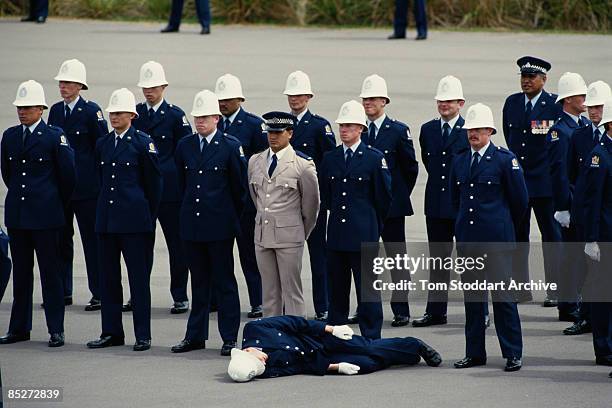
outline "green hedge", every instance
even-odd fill
[[[514,29],[541,29],[595,31],[609,32],[611,28],[610,23],[612,15],[612,0],[430,0],[426,3],[431,27],[470,28],[476,27]],[[233,23],[275,23],[293,25],[317,25],[388,26],[392,23],[394,0],[211,0],[213,18],[218,21]],[[167,19],[170,7],[170,0],[50,0],[51,16],[110,19]],[[0,15],[24,14],[28,0],[1,0],[0,5]],[[184,13],[187,18],[193,18],[195,14],[194,0],[186,0]]]

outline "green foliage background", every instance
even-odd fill
[[[607,32],[611,30],[612,0],[427,0],[429,24],[435,27],[464,28],[539,29],[593,31]],[[269,23],[293,25],[388,26],[392,23],[394,0],[211,0],[213,18],[216,22],[239,23]],[[171,0],[50,0],[50,15],[55,16],[108,19],[135,19],[162,20],[168,17]],[[0,15],[24,14],[27,9],[28,0],[0,0]],[[192,19],[195,14],[194,0],[185,0],[184,16]]]

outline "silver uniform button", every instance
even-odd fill
[[[113,204],[113,200],[109,200],[109,204]]]
[[[473,225],[474,223],[474,221],[470,221],[470,224]]]
[[[26,173],[24,172],[22,172],[22,176],[26,176]]]
[[[342,192],[342,195],[345,196],[348,194],[346,192]]]
[[[23,202],[25,199],[25,197],[22,196],[21,199]]]
[[[270,194],[266,194],[266,197],[269,198],[270,196]]]
[[[469,211],[472,212],[473,212],[473,208],[469,208]]]
[[[346,177],[345,179],[344,177],[343,182],[345,182],[346,184],[347,180]]]
[[[26,162],[25,158],[23,161],[22,159],[22,163],[26,163]]]
[[[445,178],[444,174],[442,177],[441,175],[441,179],[445,179]]]
[[[110,190],[113,191],[114,191],[114,187],[111,187]]]
[[[344,210],[346,209],[346,206],[342,205],[344,206],[341,206],[341,209]]]
[[[468,198],[473,199],[474,197],[472,195]]]
[[[442,189],[441,187],[441,191],[445,191],[445,190],[444,186]]]
[[[201,174],[204,172],[201,170],[200,169],[198,173]]]
[[[474,184],[472,183],[470,183],[470,187],[474,187]]]
[[[344,223],[347,221],[344,219],[342,219],[341,222]]]
[[[196,188],[199,189],[200,187],[200,185],[197,185]]]
[[[198,202],[201,200],[198,198],[197,197],[195,201]]]
[[[269,222],[270,221],[266,220],[265,219],[264,224],[268,224]]]
[[[198,213],[197,211],[196,216],[198,216],[199,218],[200,214],[199,211]]]
[[[116,164],[114,161],[112,164],[113,167],[117,165]]]

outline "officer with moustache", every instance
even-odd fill
[[[314,161],[316,168],[320,168],[324,153],[336,148],[336,140],[330,124],[326,119],[311,112],[308,106],[310,101],[314,96],[308,75],[301,71],[295,71],[288,75],[284,92],[287,97],[291,112],[297,119],[290,142],[294,149],[303,153]],[[328,283],[325,254],[326,250],[326,239],[325,234],[327,223],[327,215],[322,211],[318,216],[316,225],[307,240],[310,260],[312,279],[312,294],[315,311],[315,320],[325,321],[328,316]]]

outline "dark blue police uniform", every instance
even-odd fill
[[[162,229],[168,249],[170,268],[170,291],[174,302],[183,302],[188,300],[187,295],[188,269],[183,254],[179,231],[179,214],[181,197],[179,193],[177,181],[177,171],[174,159],[174,155],[177,143],[182,137],[192,133],[192,129],[182,109],[163,100],[161,104],[156,111],[145,103],[138,104],[136,108],[139,117],[132,122],[133,127],[149,135],[153,140],[157,149],[159,165],[163,178],[163,186],[162,197],[158,213],[158,219]]]
[[[330,297],[329,320],[330,324],[345,324],[348,320],[351,271],[355,282],[358,304],[360,330],[363,336],[372,339],[381,338],[382,317],[382,304],[373,300],[380,297],[380,293],[375,292],[371,284],[372,276],[361,277],[361,243],[379,242],[391,203],[391,174],[381,152],[360,142],[347,164],[344,144],[325,154],[321,168],[321,209],[329,211],[327,231],[327,269],[329,273]],[[362,302],[363,296],[373,301]]]
[[[247,193],[245,208],[240,220],[241,226],[240,233],[236,238],[239,252],[240,262],[247,286],[251,307],[257,307],[262,305],[262,289],[261,278],[255,256],[254,235],[256,208],[249,195]],[[240,108],[233,121],[221,117],[218,126],[219,130],[236,137],[240,141],[247,163],[251,156],[268,148],[267,134],[264,130],[263,119]]]
[[[372,127],[376,126],[375,122],[370,124],[370,128],[364,131],[361,138],[364,143],[377,149],[383,153],[392,177],[392,200],[382,233],[382,239],[385,244],[392,243],[405,247],[405,216],[410,216],[414,214],[410,198],[411,193],[415,185],[418,173],[418,165],[413,144],[408,126],[386,116],[376,134]],[[397,291],[392,292],[391,306],[394,316],[408,318],[410,314],[408,302],[408,291]],[[407,278],[404,273],[401,277],[394,268],[391,275],[394,282]],[[390,245],[385,245],[386,256],[394,256],[397,248],[392,249]]]
[[[76,173],[77,177],[75,189],[69,204],[65,211],[66,215],[66,224],[62,231],[60,244],[64,277],[64,297],[72,296],[73,283],[74,233],[73,223],[76,216],[84,252],[88,282],[88,287],[94,299],[100,300],[99,288],[97,244],[95,230],[96,208],[96,202],[99,191],[99,181],[96,171],[96,164],[94,154],[97,140],[108,134],[107,123],[100,108],[95,102],[86,100],[81,95],[72,110],[62,101],[58,102],[51,107],[48,118],[48,124],[62,128],[75,154]]]
[[[411,337],[402,338],[372,339],[355,335],[349,340],[342,340],[325,331],[325,323],[294,316],[278,316],[250,321],[244,326],[242,348],[252,347],[260,349],[268,355],[264,373],[258,378],[270,378],[300,374],[325,375],[330,364],[336,364],[342,362],[358,365],[360,369],[358,374],[366,374],[386,368],[393,365],[414,365],[420,361],[419,348],[422,344],[418,339]]]
[[[75,170],[74,153],[61,129],[47,124],[41,120],[32,132],[20,125],[9,128],[4,132],[1,143],[1,158],[0,165],[3,179],[8,188],[5,204],[5,222],[11,242],[10,248],[13,262],[13,302],[8,333],[19,335],[29,334],[32,327],[32,300],[34,257],[35,252],[40,274],[45,315],[49,333],[64,333],[64,309],[62,273],[60,267],[59,240],[61,228],[65,225],[65,211],[75,187]]]
[[[488,281],[493,282],[505,282],[507,288],[511,278],[512,264],[512,252],[515,240],[515,228],[521,221],[528,206],[528,195],[522,170],[514,154],[507,150],[491,143],[482,156],[477,158],[472,155],[471,149],[457,156],[453,163],[450,178],[451,195],[457,214],[455,229],[459,256],[481,257],[486,253],[485,268],[480,271],[476,269],[466,271],[461,277],[462,282]],[[522,353],[522,338],[520,320],[516,303],[508,290],[492,290],[492,294],[495,327],[502,351],[502,356],[508,359],[521,358]],[[466,357],[486,359],[485,342],[486,291],[464,291],[466,319]],[[473,160],[478,160],[478,164],[473,168]]]
[[[447,135],[444,136],[445,130],[443,126],[446,122],[439,118],[429,121],[422,126],[419,138],[422,161],[428,174],[425,191],[425,212],[430,256],[444,258],[451,256],[455,231],[456,210],[453,206],[449,186],[449,177],[452,163],[455,157],[469,149],[469,145],[466,130],[462,128],[465,121],[460,115],[452,128],[448,125]],[[438,320],[446,316],[447,311],[448,291],[430,291],[425,313]],[[430,272],[430,282],[449,284],[450,274],[449,270],[433,268]]]
[[[235,137],[216,131],[209,144],[201,150],[200,136],[195,134],[182,138],[177,145],[175,156],[178,173],[178,183],[182,201],[180,212],[180,234],[184,243],[187,260],[191,274],[192,296],[192,308],[188,321],[185,339],[194,342],[199,342],[208,339],[210,297],[212,290],[217,294],[218,318],[219,330],[224,343],[236,341],[240,322],[240,304],[237,284],[233,270],[233,240],[240,232],[240,215],[244,207],[247,191],[246,161],[239,141]]]
[[[196,11],[198,19],[200,23],[203,28],[210,28],[211,22],[211,14],[210,9],[209,0],[195,0]],[[178,30],[181,22],[184,0],[172,0],[171,12],[168,24],[168,28]]]
[[[151,340],[150,317],[151,310],[150,277],[153,261],[153,237],[156,218],[161,198],[163,181],[158,161],[158,152],[152,139],[144,133],[131,127],[118,139],[114,130],[97,142],[95,154],[101,185],[97,203],[96,231],[98,236],[100,267],[100,280],[102,327],[102,337],[109,336],[124,339],[121,311],[123,299],[120,258],[122,254],[126,264],[132,302],[135,336],[137,341]]]
[[[404,38],[406,34],[408,6],[408,0],[395,0],[395,10],[393,23],[394,29],[394,36],[398,38]],[[423,39],[427,37],[427,17],[425,0],[413,0],[413,11],[417,33],[417,38]]]
[[[290,141],[293,148],[312,158],[317,169],[320,169],[324,153],[336,147],[336,140],[330,124],[327,120],[307,110],[293,130],[293,135]],[[326,240],[327,214],[323,212],[318,215],[316,224],[307,241],[310,259],[312,278],[312,292],[315,314],[321,315],[328,311],[328,281],[326,265]]]
[[[525,215],[525,219],[519,224],[516,233],[518,242],[529,242],[529,237],[531,214],[531,208],[534,211],[541,234],[543,242],[561,242],[560,225],[554,220],[554,209],[551,174],[551,163],[546,141],[547,133],[554,123],[559,118],[561,111],[560,105],[555,103],[556,95],[543,90],[529,113],[526,103],[526,95],[522,92],[511,95],[506,99],[503,109],[503,131],[508,148],[516,155],[520,165],[524,171],[524,176],[529,194],[529,208]],[[517,281],[524,282],[529,282],[529,267],[528,262],[529,246],[525,244],[518,247],[514,256],[512,277]],[[551,245],[544,245],[543,249],[545,276],[547,282],[557,282],[558,261]],[[530,293],[522,293],[518,295],[523,300],[531,299]],[[549,291],[549,298],[556,298],[556,294]]]

